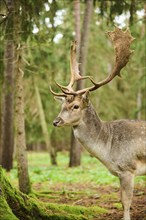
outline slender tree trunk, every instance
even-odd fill
[[[14,65],[14,52],[13,31],[13,2],[12,0],[6,1],[8,8],[10,12],[7,21],[5,30],[4,55],[4,79],[2,93],[2,109],[1,132],[1,151],[0,162],[3,167],[4,168],[8,171],[12,168],[13,162],[13,149],[14,145],[13,126],[13,96],[14,90],[13,85]]]
[[[87,0],[86,2],[86,6],[84,16],[83,24],[82,28],[82,32],[81,34],[80,27],[80,1],[78,0],[74,0],[74,9],[75,23],[75,27],[76,39],[78,43],[79,46],[77,51],[78,53],[77,57],[78,57],[80,65],[79,64],[80,75],[85,75],[85,73],[87,54],[88,43],[89,29],[90,21],[93,9],[93,0]],[[70,167],[77,166],[81,164],[81,146],[79,142],[75,138],[73,132],[71,134],[71,139],[70,158],[69,165]],[[82,89],[83,85],[82,82],[84,81],[78,81],[77,86],[77,90],[78,90]]]
[[[77,42],[78,47],[77,50],[78,48],[77,53],[77,57],[79,56],[79,52],[80,44],[81,37],[80,24],[80,0],[74,0],[73,5],[74,3],[74,12],[75,26],[75,38]]]
[[[71,131],[71,139],[70,150],[70,154],[69,167],[79,166],[81,163],[81,145],[75,137],[73,131]],[[75,27],[75,39],[77,42],[78,47],[77,50],[77,56],[79,59],[80,42],[81,35],[80,28],[80,0],[74,0],[73,5],[74,3],[74,11]]]
[[[20,36],[21,30],[21,25],[20,18],[21,20],[20,11],[21,7],[20,6],[20,2],[19,0],[15,0],[15,8],[14,25],[15,33],[14,31],[15,41],[15,53],[16,57],[15,72],[15,87],[16,85],[15,91],[16,89],[15,98],[15,118],[16,138],[16,148],[17,160],[18,170],[19,188],[22,192],[26,193],[26,194],[30,192],[30,184],[28,172],[28,168],[27,155],[26,148],[25,131],[24,110],[23,89],[23,74],[24,76],[23,67],[22,53],[21,40],[21,34]]]
[[[137,119],[140,120],[141,120],[141,114],[142,100],[142,95],[140,87],[137,94],[137,110],[138,108]]]
[[[2,102],[2,121],[1,136],[1,140],[2,154],[1,163],[3,167],[4,168],[9,171],[12,167],[13,161],[13,147],[14,143],[13,134],[13,59],[14,53],[13,41],[6,41],[5,50],[5,66],[4,81],[3,90],[2,95],[3,93]]]
[[[142,104],[142,100],[143,96],[142,98],[142,93],[140,85],[139,86],[137,94],[137,108],[138,110],[137,115],[137,119],[140,120],[141,120],[141,114]],[[142,40],[145,36],[146,31],[145,27],[146,19],[146,4],[144,4],[144,8],[145,12],[144,19],[145,22],[142,24],[141,28],[141,32],[140,39]],[[139,66],[139,70],[138,73],[139,79],[142,75],[142,73],[141,66]],[[144,60],[146,57],[146,52],[145,55]],[[146,84],[144,85],[146,86]],[[146,87],[144,88],[146,89]]]
[[[93,0],[87,0],[86,2],[86,6],[85,10],[83,23],[81,35],[80,54],[79,52],[79,63],[81,63],[81,65],[79,65],[80,75],[85,75],[86,63],[87,58],[88,42],[90,27],[90,22],[93,10]],[[76,89],[81,89],[83,87],[82,82],[84,81],[80,80],[78,84],[78,88]]]
[[[2,160],[2,143],[1,143],[1,124],[3,124],[1,123],[1,102],[0,102],[0,165],[1,165],[1,160]],[[1,100],[1,96],[0,96],[0,100]],[[1,95],[1,94],[0,94]]]
[[[70,156],[69,167],[73,167],[78,166],[81,164],[81,146],[77,139],[75,137],[73,131],[71,133],[71,143],[70,152]]]
[[[30,185],[28,172],[28,168],[27,155],[26,149],[25,130],[24,111],[23,89],[23,69],[22,65],[23,65],[22,61],[21,48],[17,49],[17,61],[15,70],[16,78],[15,82],[16,88],[15,103],[16,107],[15,116],[16,138],[16,147],[17,161],[18,169],[19,187],[20,191],[21,191],[27,194],[28,193],[30,192]]]
[[[57,164],[56,160],[56,156],[54,148],[52,148],[51,144],[50,144],[48,132],[46,118],[45,120],[45,116],[42,103],[40,93],[38,88],[36,84],[35,85],[35,90],[37,101],[39,113],[41,125],[45,142],[47,149],[50,154],[51,163],[52,165],[56,165]]]

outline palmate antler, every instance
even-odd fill
[[[71,47],[70,58],[70,62],[71,76],[69,84],[66,86],[61,86],[60,84],[56,83],[59,88],[65,93],[67,93],[67,94],[71,92],[71,93],[75,94],[75,91],[74,93],[72,86],[73,88],[74,83],[79,80],[89,78],[89,76],[81,76],[79,73],[79,63],[77,61],[77,53],[76,55],[77,42],[75,41],[73,41]]]
[[[120,30],[117,26],[114,31],[110,32],[107,33],[114,46],[116,55],[115,63],[113,71],[111,72],[107,78],[97,83],[90,77],[88,76],[83,77],[79,75],[79,71],[78,66],[79,65],[76,60],[76,42],[73,42],[72,46],[71,47],[71,58],[70,62],[71,66],[71,78],[70,82],[67,87],[62,86],[57,83],[57,86],[61,89],[63,93],[62,94],[63,96],[68,95],[72,95],[83,94],[87,91],[93,91],[104,85],[108,83],[116,76],[120,76],[120,72],[123,67],[128,63],[130,56],[131,55],[133,51],[130,50],[130,46],[132,42],[134,39],[131,35],[129,31],[127,29],[124,33],[121,29]],[[74,89],[72,88],[75,82],[82,79],[84,79],[88,77],[93,84],[93,86],[76,91],[72,90]],[[54,93],[52,90],[51,92],[55,95]],[[59,96],[61,95],[60,93]]]

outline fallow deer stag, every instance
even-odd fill
[[[56,93],[50,88],[52,94],[60,100],[62,101],[62,109],[58,116],[53,122],[54,126],[59,127],[70,125],[73,128],[75,136],[88,151],[105,165],[112,174],[119,177],[121,189],[121,199],[124,211],[124,220],[130,220],[130,208],[133,195],[134,181],[134,177],[138,175],[142,175],[146,174],[146,121],[126,120],[117,120],[109,122],[105,122],[101,120],[95,111],[89,99],[89,92],[93,91],[108,83],[116,76],[120,76],[120,71],[128,62],[132,51],[130,51],[130,45],[134,39],[128,30],[124,32],[120,29],[116,27],[113,32],[108,32],[108,35],[114,46],[116,54],[115,64],[113,70],[107,78],[97,83],[89,76],[83,77],[79,74],[78,64],[76,60],[76,42],[73,42],[71,49],[71,57],[70,61],[71,67],[71,77],[70,82],[67,87],[57,84],[62,92],[60,93]],[[84,79],[88,77],[93,84],[93,86],[76,91],[73,88],[74,83],[78,80]]]

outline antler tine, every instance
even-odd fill
[[[128,63],[130,56],[130,55],[134,52],[130,50],[130,46],[132,42],[135,38],[132,37],[128,29],[124,32],[120,29],[117,26],[114,31],[110,32],[107,32],[108,35],[114,46],[116,54],[116,56],[114,68],[111,74],[105,79],[97,83],[90,77],[89,78],[90,80],[94,85],[88,88],[77,91],[78,94],[82,94],[88,90],[91,91],[93,91],[106,84],[112,80],[116,75],[121,76],[120,73],[121,69]]]
[[[81,76],[79,73],[79,63],[77,61],[77,41],[72,41],[71,47],[70,58],[70,63],[71,75],[70,82],[67,87],[62,87],[62,89],[66,89],[70,92],[73,92],[73,88],[72,88],[75,82],[79,80],[88,78],[88,76]]]
[[[70,81],[68,85],[67,86],[63,86],[56,82],[55,82],[57,86],[61,89],[63,93],[67,94],[67,93],[71,94],[69,93],[76,93],[72,90],[74,89],[72,88],[74,84],[74,82],[79,80],[83,78],[83,76],[82,78],[79,74],[79,63],[77,62],[76,53],[77,42],[75,41],[73,41],[71,45],[70,57],[70,61],[71,75]]]
[[[72,88],[75,82],[79,80],[89,78],[89,76],[81,76],[79,73],[79,63],[77,61],[77,57],[76,53],[77,43],[76,41],[72,41],[71,48],[70,56],[70,60],[71,76],[70,81],[68,85],[67,86],[63,86],[56,82],[55,82],[57,86],[61,89],[63,93],[70,95],[74,95],[77,93],[75,92],[74,92],[73,88]]]
[[[70,59],[70,63],[71,77],[70,82],[68,86],[70,88],[71,86],[71,89],[74,84],[74,82],[82,78],[79,74],[79,63],[77,61],[77,51],[76,53],[77,49],[77,42],[75,41],[73,41],[71,46]]]
[[[67,97],[67,94],[61,93],[57,93],[53,91],[51,87],[49,88],[51,93],[55,96],[62,97]]]

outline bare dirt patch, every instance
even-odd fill
[[[100,220],[120,220],[122,217],[123,212],[122,209],[120,201],[120,195],[119,188],[113,188],[115,187],[104,185],[106,186],[99,186],[91,184],[74,184],[59,184],[61,183],[50,186],[49,187],[49,191],[47,192],[42,192],[42,195],[39,196],[39,199],[45,202],[50,202],[62,204],[77,205],[85,206],[88,207],[95,206],[99,206],[108,210],[108,214],[102,214],[97,218],[95,219]],[[134,195],[131,208],[131,219],[134,220],[146,220],[146,188],[144,187],[136,186],[134,191]],[[36,184],[34,187],[36,191],[41,191],[41,185]]]

